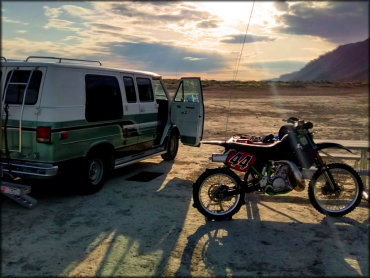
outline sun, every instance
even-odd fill
[[[231,1],[226,2],[222,1],[218,2],[210,2],[207,1],[203,2],[199,2],[193,3],[204,10],[212,14],[220,19],[219,30],[221,33],[228,32],[233,29],[237,32],[244,32],[250,16],[253,7],[253,11],[251,19],[250,30],[251,32],[258,31],[260,32],[263,28],[267,30],[277,25],[274,18],[277,13],[278,13],[274,6],[274,2],[265,2],[255,1],[253,6],[253,1]]]

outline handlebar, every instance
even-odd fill
[[[313,127],[313,123],[311,122],[306,122],[305,124],[304,120],[299,120],[299,119],[295,117],[291,117],[286,120],[283,119],[285,122],[293,124],[295,128],[300,129],[312,129]]]
[[[304,123],[303,126],[304,129],[312,129],[313,127],[313,123],[311,122],[306,122],[308,123]]]
[[[282,121],[287,121],[285,122],[290,123],[294,124],[296,124],[294,123],[299,121],[299,119],[294,117],[290,117],[289,119],[285,120]]]

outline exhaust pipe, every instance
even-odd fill
[[[212,156],[210,158],[211,161],[214,162],[226,162],[227,156],[228,158],[228,153],[223,153],[225,154],[212,154]]]
[[[297,183],[295,187],[294,186],[294,190],[299,191],[303,191],[305,188],[305,182],[301,173],[296,165],[296,164],[291,161],[285,160],[278,160],[280,161],[275,161],[275,163],[283,163],[288,165],[292,171]]]

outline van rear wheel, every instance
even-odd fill
[[[102,188],[104,184],[109,170],[108,161],[107,157],[101,154],[97,153],[92,153],[94,154],[89,154],[82,168],[80,182],[79,186],[79,190],[81,194],[92,194],[98,192]]]

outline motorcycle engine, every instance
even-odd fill
[[[275,173],[271,180],[271,182],[266,186],[265,190],[266,192],[271,191],[274,193],[288,192],[292,190],[293,188],[289,180],[290,170],[289,166],[284,164],[280,164],[282,165],[278,165],[275,171]]]

